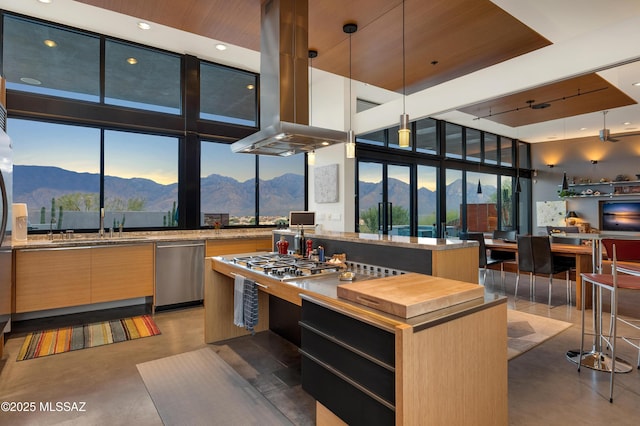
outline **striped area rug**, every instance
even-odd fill
[[[19,361],[82,349],[146,337],[162,334],[149,314],[134,317],[56,329],[31,333],[27,335],[16,360]]]

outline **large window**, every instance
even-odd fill
[[[475,129],[465,128],[466,142],[466,159],[470,161],[479,162],[481,161],[483,152],[482,149],[481,132]]]
[[[257,126],[257,78],[254,74],[208,63],[201,63],[200,68],[200,118],[210,120],[250,126]]]
[[[233,153],[228,144],[211,142],[201,142],[201,171],[200,188],[201,210],[201,226],[209,227],[220,218],[229,218],[229,225],[256,225],[256,211],[259,210],[258,225],[271,225],[288,220],[289,212],[304,210],[305,203],[304,156],[276,157]],[[259,183],[256,187],[256,167],[259,167]],[[259,192],[258,203],[256,207],[256,188]]]
[[[2,64],[8,89],[81,100],[98,102],[100,94],[100,41],[98,37],[34,22],[26,19],[5,15],[3,23],[3,49]]]
[[[466,229],[471,232],[491,232],[498,228],[497,189],[497,179],[496,175],[472,172],[467,172],[467,180],[466,193],[467,199],[466,208],[467,224]]]
[[[201,142],[201,169],[200,188],[201,210],[200,225],[210,227],[227,215],[229,219],[229,225],[254,225],[256,208],[256,156],[248,154],[236,154],[232,152],[228,144],[209,142]]]
[[[488,133],[484,133],[484,162],[490,164],[498,164],[498,137],[494,134]]]
[[[8,96],[24,106],[19,119],[13,117],[14,112],[9,107],[9,133],[14,140],[16,202],[28,202],[31,231],[75,229],[95,232],[100,223],[100,209],[105,208],[105,227],[133,229],[185,227],[191,229],[206,225],[205,214],[229,214],[231,225],[271,224],[288,217],[289,211],[305,209],[305,156],[259,160],[256,156],[243,154],[232,155],[228,142],[257,127],[258,75],[145,46],[2,12],[2,66],[7,79]],[[200,142],[213,136],[223,138],[226,143]],[[96,103],[88,108],[78,107],[78,100]],[[44,109],[49,122],[34,121],[43,119]]]
[[[288,157],[259,156],[259,224],[264,225],[274,224],[281,220],[288,220],[289,212],[304,210],[305,192],[304,165],[305,155],[296,155]]]
[[[418,210],[418,232],[417,236],[422,237],[437,237],[437,175],[438,169],[434,167],[419,165],[417,171],[418,180],[417,184],[418,194],[417,192]]]
[[[105,43],[105,103],[108,104],[174,114],[180,114],[181,110],[181,61],[179,56],[116,41],[108,40]]]
[[[148,227],[176,227],[178,223],[177,209],[178,183],[178,138],[117,131],[104,131],[104,192],[105,228],[131,227],[135,228]]]
[[[433,119],[428,118],[426,119],[418,120],[416,123],[416,151],[429,154],[438,154],[437,124],[437,121]]]
[[[513,215],[514,211],[514,196],[513,185],[514,179],[509,176],[500,176],[500,183],[501,192],[500,203],[500,220],[499,227],[504,230],[510,230],[515,229],[514,224],[514,219]]]
[[[462,127],[451,123],[450,123],[446,123],[445,130],[446,157],[455,158],[459,159],[463,158]]]
[[[385,146],[385,130],[381,130],[377,131],[367,134],[357,136],[357,142],[380,146]]]
[[[27,204],[30,230],[57,230],[99,228],[100,191],[100,129],[48,123],[18,119],[9,119],[7,130],[12,139],[14,163],[14,202]]]
[[[463,172],[459,170],[447,169],[446,172],[446,189],[445,222],[443,227],[448,237],[454,237],[458,235],[462,225],[461,211],[463,204],[462,194],[463,182],[462,178]]]

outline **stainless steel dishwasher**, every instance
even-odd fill
[[[203,274],[205,245],[203,241],[175,241],[171,242],[156,242],[156,280],[155,307],[168,307],[172,305],[181,305],[201,302],[203,298]]]

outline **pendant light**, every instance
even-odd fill
[[[317,50],[310,49],[308,52],[308,56],[310,65],[310,72],[309,81],[311,84],[312,80],[313,59],[319,56]],[[314,149],[307,152],[307,165],[311,166],[315,165],[315,161],[316,157],[315,152],[315,146]],[[311,89],[310,90],[309,101],[310,105],[309,112],[309,124],[313,126],[312,117],[312,94],[313,90],[312,89],[312,85],[310,84]]]
[[[400,124],[398,132],[399,144],[400,147],[410,147],[410,140],[409,117],[406,113],[406,76],[405,53],[405,2],[403,0],[402,5],[402,69],[403,91],[403,112],[400,118]]]
[[[357,31],[357,24],[353,23],[348,23],[343,26],[343,32],[349,35],[349,108],[349,122],[348,139],[346,145],[346,158],[352,159],[355,158],[355,150],[356,146],[355,139],[355,135],[351,125],[352,117],[352,39],[352,34]]]
[[[566,172],[563,172],[562,189],[564,191],[568,190],[569,188],[567,179]]]
[[[478,181],[477,190],[477,194],[482,194],[482,189],[480,179]]]

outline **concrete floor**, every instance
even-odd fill
[[[0,413],[0,425],[132,425],[162,425],[161,421],[136,368],[136,364],[205,347],[203,340],[203,307],[158,313],[154,317],[163,335],[20,362],[15,361],[24,336],[23,332],[15,332],[6,342],[4,358],[0,361],[0,401],[33,402],[39,407],[41,402],[86,402],[83,412],[58,412]],[[538,279],[536,301],[529,301],[526,276],[521,281],[520,296],[516,302],[513,297],[514,274],[507,274],[507,290],[510,308],[574,323],[571,328],[509,362],[509,423],[513,425],[551,425],[577,422],[582,425],[637,425],[640,421],[640,375],[638,369],[626,374],[617,374],[613,405],[608,400],[608,375],[583,368],[578,374],[576,366],[565,359],[565,351],[580,347],[580,314],[574,307],[565,305],[564,282],[558,281],[553,293],[553,305],[550,309],[546,303],[546,280]],[[278,371],[279,379],[288,386],[274,386],[262,377],[250,382],[265,394],[278,408],[283,399],[300,403],[293,418],[295,424],[312,424],[313,408],[308,396],[299,390],[296,377],[297,363],[290,358],[295,351],[287,342],[279,342],[277,336],[270,334],[251,341],[248,337],[211,346],[242,374],[247,365],[264,364],[264,358],[253,351],[270,351],[274,357],[291,370],[289,374]],[[637,351],[622,342],[619,346],[619,356],[633,363],[637,358]],[[625,295],[626,305],[640,313],[640,295]],[[488,279],[488,291],[500,291]]]

